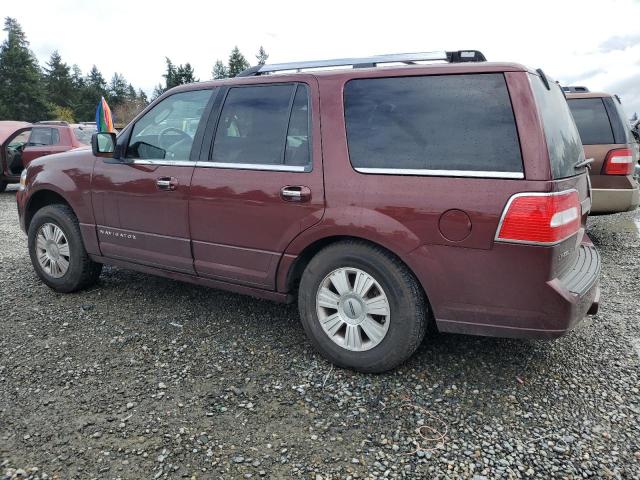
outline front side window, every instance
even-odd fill
[[[264,165],[285,167],[306,167],[310,164],[309,143],[309,117],[308,88],[302,84],[286,84],[284,85],[266,85],[230,88],[226,98],[216,132],[211,160],[217,163],[239,164],[259,166]]]
[[[580,99],[568,99],[568,103],[580,135],[581,140],[584,145],[607,144],[614,144],[614,138],[610,122],[605,107],[601,98],[584,98]]]
[[[27,143],[31,133],[30,129],[20,133],[10,140],[8,148],[14,149],[19,149],[23,148],[26,143]]]
[[[57,130],[52,128],[46,127],[34,127],[31,132],[28,144],[30,146],[43,146],[54,145],[59,143],[59,134]]]
[[[402,173],[444,174],[482,176],[496,174],[518,178],[522,176],[523,167],[514,116],[504,76],[500,74],[466,74],[454,75],[399,77],[351,80],[346,84],[344,92],[345,115],[349,153],[352,165],[358,170],[382,169]]]
[[[195,134],[198,128],[204,111],[212,95],[213,90],[197,90],[177,93],[166,98],[155,106],[141,118],[137,121],[132,131],[127,150],[127,158],[144,159],[189,160]]]

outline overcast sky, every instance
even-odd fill
[[[260,44],[270,53],[269,62],[276,62],[436,50],[479,49],[492,61],[515,61],[533,68],[543,68],[547,74],[565,84],[578,84],[619,94],[628,113],[640,112],[640,0],[521,1],[374,1],[325,0],[321,2],[264,0],[220,1],[108,0],[2,0],[1,15],[15,17],[23,27],[40,62],[44,64],[55,49],[68,64],[77,63],[85,74],[95,63],[108,80],[114,72],[120,72],[136,87],[150,92],[162,79],[165,55],[175,63],[191,62],[201,80],[209,79],[215,59],[227,60],[230,49],[237,45],[253,65]]]

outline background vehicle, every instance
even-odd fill
[[[15,128],[6,125],[6,131],[11,133],[4,139],[0,138],[1,147],[2,167],[0,178],[0,191],[4,191],[7,184],[18,183],[22,170],[33,160],[43,156],[89,145],[91,140],[91,136],[96,130],[95,123],[70,124],[62,121],[43,121],[32,124],[20,122],[0,122],[0,124],[15,124]]]
[[[543,74],[516,64],[488,63],[478,51],[394,55],[369,58],[258,66],[233,79],[180,86],[163,94],[118,135],[99,133],[92,138],[92,150],[78,150],[32,162],[22,178],[17,198],[22,228],[28,232],[29,251],[35,271],[46,284],[60,292],[74,291],[96,282],[104,263],[285,302],[297,300],[303,325],[315,348],[338,365],[374,373],[397,366],[417,349],[429,325],[446,332],[517,337],[554,338],[572,329],[586,314],[598,310],[600,257],[583,229],[591,203],[582,144],[561,89]],[[357,66],[306,73],[305,68]],[[422,61],[447,61],[432,65],[413,64]],[[407,65],[378,68],[399,62]]]
[[[585,87],[564,87],[569,105],[578,128],[585,151],[586,158],[594,158],[590,170],[593,200],[592,205],[592,214],[608,214],[634,210],[640,202],[640,196],[638,184],[633,176],[638,160],[637,144],[631,132],[619,98],[615,95],[588,91]]]
[[[19,178],[19,172],[17,175],[12,173],[12,168],[14,160],[27,142],[30,129],[30,124],[26,122],[8,121],[0,121],[0,192],[4,191],[8,183],[17,183]]]

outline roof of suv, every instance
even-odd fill
[[[376,76],[394,76],[419,73],[430,74],[484,73],[501,72],[527,72],[538,76],[535,71],[517,63],[503,62],[466,62],[462,63],[443,63],[385,66],[366,68],[354,68],[348,67],[336,69],[316,70],[304,70],[300,72],[267,74],[263,75],[237,77],[199,82],[177,86],[170,92],[192,90],[223,85],[232,85],[236,83],[260,83],[267,79],[277,79],[283,82],[294,81],[303,77],[362,78]]]

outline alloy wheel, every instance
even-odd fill
[[[320,284],[316,298],[316,308],[319,321],[324,331],[332,341],[343,348],[353,351],[366,351],[380,344],[388,332],[390,319],[390,308],[387,296],[380,284],[373,276],[364,271],[357,268],[346,267],[337,269],[328,274]]]
[[[69,244],[65,235],[61,228],[52,223],[45,223],[39,229],[36,238],[36,254],[39,264],[46,274],[54,278],[61,278],[68,271],[70,259],[70,249]]]

